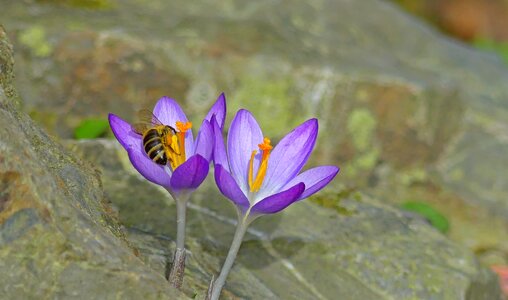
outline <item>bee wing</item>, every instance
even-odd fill
[[[153,127],[150,123],[143,122],[139,122],[131,125],[132,130],[137,133],[141,135],[142,135],[148,130]]]
[[[164,125],[153,113],[153,112],[148,109],[142,109],[138,111],[138,120],[140,120],[140,122],[146,123],[154,125]]]
[[[131,126],[133,130],[134,131],[139,134],[142,135],[148,130],[158,125],[163,125],[162,123],[150,110],[146,109],[142,109],[138,111],[137,116],[138,121]]]

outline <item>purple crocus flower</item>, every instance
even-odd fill
[[[216,182],[221,192],[234,203],[243,214],[258,215],[277,213],[293,203],[308,197],[325,187],[339,172],[339,168],[335,166],[322,166],[313,168],[299,174],[314,148],[318,132],[318,119],[307,120],[289,133],[273,148],[269,139],[264,137],[257,122],[248,110],[240,110],[233,120],[228,134],[227,149],[226,153],[219,124],[215,124],[216,128],[215,133],[216,144],[214,157],[215,163],[215,176]]]
[[[289,133],[273,148],[269,139],[263,136],[262,132],[257,122],[249,111],[240,109],[233,120],[228,134],[227,145],[227,152],[222,137],[221,125],[212,118],[211,122],[214,127],[215,144],[214,153],[215,179],[220,192],[236,205],[239,219],[234,238],[220,274],[210,287],[209,299],[214,300],[219,299],[220,293],[240,247],[243,237],[248,226],[253,220],[262,215],[277,213],[297,201],[303,200],[325,187],[339,173],[339,168],[335,166],[322,166],[313,168],[299,174],[314,148],[318,132],[318,119],[307,120]]]
[[[152,114],[163,124],[171,126],[177,130],[177,135],[181,136],[184,142],[178,145],[182,150],[180,158],[176,159],[174,164],[161,165],[156,163],[149,158],[143,146],[143,137],[134,131],[130,124],[114,114],[109,114],[109,122],[114,135],[127,152],[131,162],[138,172],[148,180],[164,187],[176,198],[181,198],[183,193],[187,194],[198,187],[207,176],[214,143],[210,121],[212,117],[219,123],[219,131],[224,125],[226,111],[225,96],[221,94],[206,116],[195,140],[190,129],[191,124],[183,111],[176,101],[167,97],[162,97],[156,104]]]
[[[169,283],[178,289],[182,284],[185,266],[185,230],[186,208],[190,195],[205,179],[209,171],[209,164],[212,157],[214,142],[213,128],[210,122],[212,118],[217,131],[221,131],[224,125],[226,110],[225,95],[221,94],[206,116],[200,127],[196,140],[194,140],[191,128],[192,126],[180,106],[172,98],[162,97],[157,103],[153,111],[153,118],[147,128],[157,127],[166,130],[164,135],[147,130],[141,132],[119,117],[113,114],[109,114],[109,122],[114,135],[127,152],[132,165],[148,180],[165,188],[169,192],[176,202],[177,216],[177,229],[176,248],[169,276]],[[171,127],[160,126],[166,125]]]

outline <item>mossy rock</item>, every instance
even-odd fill
[[[11,48],[4,32],[0,29],[0,71],[8,73],[0,73],[0,141],[1,146],[0,157],[0,281],[2,299],[188,299],[184,295],[169,287],[163,276],[146,266],[130,246],[113,210],[105,197],[99,173],[89,164],[68,151],[49,136],[25,114],[16,109],[14,93],[10,95],[5,91],[14,90],[9,79],[12,75],[12,63]]]
[[[222,299],[359,299],[500,299],[500,291],[496,276],[490,271],[480,266],[474,254],[467,249],[451,241],[421,218],[408,215],[358,192],[341,192],[330,189],[322,192],[312,199],[300,202],[275,215],[265,216],[255,221],[247,233],[236,263],[229,277]],[[103,176],[105,193],[118,214],[119,220],[128,230],[127,238],[156,272],[163,273],[174,246],[175,230],[175,206],[167,192],[143,179],[132,167],[123,148],[115,140],[90,140],[67,143],[72,150],[97,165]],[[189,253],[184,288],[186,294],[201,299],[212,275],[217,274],[228,249],[234,231],[235,213],[232,204],[219,193],[210,175],[203,185],[193,194],[188,208],[187,245]]]

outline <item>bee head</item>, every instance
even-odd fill
[[[171,127],[173,126],[165,125],[165,128],[164,128],[167,133],[171,133],[172,135],[176,135],[176,131],[175,128]]]

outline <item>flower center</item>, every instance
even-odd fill
[[[177,131],[176,134],[168,134],[167,137],[168,141],[167,142],[169,146],[172,151],[167,151],[167,155],[168,155],[172,170],[174,170],[179,166],[186,161],[185,142],[185,135],[188,130],[192,128],[192,122],[186,122],[176,121],[176,127]]]
[[[250,188],[250,192],[257,192],[261,188],[264,178],[265,178],[268,165],[268,159],[271,151],[273,147],[272,147],[270,139],[265,137],[262,143],[258,145],[260,150],[262,154],[261,162],[257,174],[254,180],[254,172],[253,167],[255,155],[258,154],[256,150],[252,151],[252,152],[249,164],[248,182]]]

